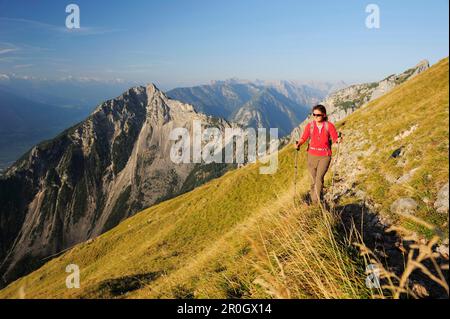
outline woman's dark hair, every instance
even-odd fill
[[[325,114],[324,119],[326,122],[328,119],[329,118],[325,115],[327,114],[326,107],[320,104],[317,104],[319,105],[315,105],[312,109],[312,113],[313,112],[316,110],[320,111],[323,114]]]

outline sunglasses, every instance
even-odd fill
[[[325,114],[321,114],[313,113],[312,115],[315,117],[323,117],[324,115]]]

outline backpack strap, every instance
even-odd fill
[[[330,148],[331,149],[333,143],[329,130],[329,123],[327,120],[325,123],[325,128],[327,132],[329,142]]]
[[[310,128],[309,126],[310,132],[310,138],[312,138],[314,127],[314,121],[312,122],[310,122]],[[325,121],[324,125],[327,133],[329,134],[327,135],[331,135],[329,133],[329,125],[328,121]]]

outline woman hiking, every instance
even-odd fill
[[[307,150],[307,163],[311,178],[311,192],[310,190],[311,201],[313,205],[317,204],[322,198],[322,193],[324,177],[330,165],[332,153],[330,139],[334,143],[339,143],[340,139],[334,125],[330,122],[328,120],[325,107],[319,104],[313,107],[312,111],[313,121],[307,124],[300,139],[296,143],[295,147],[298,152],[301,146],[309,139],[310,141]]]

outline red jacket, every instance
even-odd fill
[[[338,139],[338,134],[334,125],[330,122],[328,122],[328,133],[325,127],[325,123],[324,121],[319,135],[319,129],[315,121],[313,121],[313,125],[314,125],[312,137],[309,144],[308,151],[311,155],[322,156],[331,156],[332,153],[329,141],[329,136],[334,143],[336,143]],[[310,128],[311,122],[306,125],[306,126],[301,137],[297,143],[300,145],[304,143],[310,138]],[[299,142],[303,140],[303,143]]]

